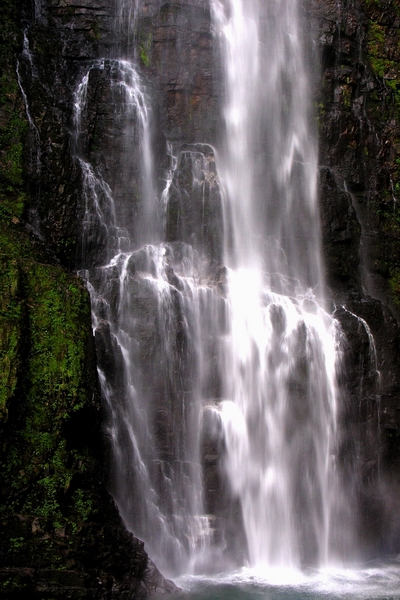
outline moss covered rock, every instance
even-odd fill
[[[34,173],[39,148],[32,145],[38,132],[34,127],[19,80],[21,65],[17,58],[22,52],[21,12],[26,4],[13,0],[5,0],[2,5],[2,20],[0,24],[0,424],[0,598],[106,598],[141,597],[165,581],[158,575],[158,583],[148,573],[154,571],[141,542],[135,539],[125,528],[112,499],[106,491],[103,469],[104,460],[100,432],[101,411],[92,333],[89,296],[80,279],[61,267],[50,245],[32,233],[27,217],[33,194],[37,193],[40,170]],[[61,224],[49,221],[61,241],[66,239]]]
[[[310,9],[315,19],[316,35],[321,45],[322,80],[320,85],[318,107],[319,111],[321,164],[328,167],[337,190],[337,203],[346,193],[350,202],[350,211],[355,214],[361,229],[361,238],[355,227],[346,244],[354,250],[357,246],[360,259],[358,274],[355,260],[345,279],[345,288],[360,290],[360,283],[367,292],[388,304],[398,315],[400,306],[398,280],[400,269],[400,208],[400,8],[396,0],[346,0],[340,3],[310,1]],[[332,252],[335,242],[330,231],[326,230],[324,241],[327,258],[329,281],[332,289],[343,287],[343,269]],[[332,204],[332,195],[326,196],[323,189],[322,197],[323,211],[327,212],[324,203]],[[341,211],[342,217],[350,222],[354,217]]]
[[[1,290],[0,313],[0,397],[1,401],[0,496],[0,598],[42,597],[78,598],[138,596],[147,595],[145,580],[148,560],[142,544],[127,532],[104,485],[101,464],[102,454],[100,440],[100,405],[97,386],[88,294],[79,279],[56,265],[42,262],[45,256],[19,225],[0,225],[0,280]]]
[[[37,262],[20,251],[22,245],[16,246],[17,240],[7,235],[8,246],[0,264],[2,288],[1,335],[1,360],[2,384],[0,388],[3,425],[3,448],[1,496],[5,506],[19,512],[35,512],[43,516],[62,520],[66,494],[75,476],[86,472],[92,463],[83,447],[89,445],[94,431],[98,426],[99,403],[94,396],[95,382],[90,362],[90,309],[87,293],[78,278],[68,274],[58,267]],[[68,433],[83,419],[85,423],[85,443],[77,439],[77,448],[72,450]],[[80,517],[89,510],[80,506]],[[24,489],[23,493],[15,493],[16,489]],[[76,449],[82,445],[81,453]]]

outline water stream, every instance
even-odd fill
[[[209,537],[208,517],[204,514],[200,451],[201,415],[203,403],[201,389],[204,336],[213,325],[213,315],[219,300],[208,286],[201,284],[197,256],[192,247],[183,243],[167,243],[162,241],[168,195],[176,164],[176,158],[170,153],[170,167],[165,173],[165,186],[158,199],[154,188],[153,158],[150,146],[151,108],[145,87],[133,64],[126,61],[101,61],[89,67],[76,88],[74,121],[77,159],[81,167],[85,205],[83,223],[85,231],[82,249],[84,263],[97,240],[104,240],[105,261],[96,268],[82,269],[81,273],[91,293],[94,328],[99,356],[99,374],[107,415],[106,433],[112,447],[110,486],[124,520],[136,535],[146,540],[149,551],[158,562],[171,570],[191,569],[191,563],[200,559]],[[123,203],[117,203],[99,168],[92,165],[81,155],[82,121],[87,105],[91,71],[108,69],[114,74],[110,86],[120,93],[118,116],[124,119],[123,149],[129,145],[135,127],[141,156],[137,184],[140,188],[140,201],[132,219]]]
[[[211,0],[216,52],[222,57],[225,97],[223,109],[224,133],[216,149],[204,144],[181,145],[167,140],[162,179],[154,150],[153,136],[155,124],[151,92],[134,60],[105,60],[90,64],[75,87],[74,144],[84,189],[84,232],[81,273],[91,294],[100,378],[107,417],[104,431],[110,443],[110,488],[128,528],[145,541],[147,550],[160,568],[169,573],[206,572],[246,561],[252,568],[298,572],[306,567],[321,568],[344,561],[353,545],[352,510],[338,466],[340,397],[336,381],[342,335],[339,324],[327,313],[321,256],[317,190],[317,143],[309,94],[311,85],[306,48],[297,0]],[[91,77],[105,82],[115,111],[109,117],[118,132],[111,143],[116,176],[85,151],[85,119],[90,119]],[[210,471],[223,491],[226,511],[210,500]],[[138,3],[121,2],[120,26],[123,19],[134,22]],[[233,557],[229,547],[242,545],[241,558]],[[213,450],[205,449],[205,437]]]
[[[224,400],[221,411],[227,445],[226,468],[234,491],[240,498],[251,564],[299,566],[302,562],[324,564],[331,559],[334,546],[332,529],[340,527],[334,505],[341,501],[341,491],[334,464],[338,402],[335,377],[339,328],[323,309],[323,298],[314,296],[323,286],[316,190],[317,146],[310,119],[309,78],[305,67],[304,48],[297,3],[291,0],[267,3],[216,0],[212,3],[216,27],[220,34],[226,76],[225,139],[219,164],[228,199],[228,221],[232,232],[225,249],[225,260],[230,269],[229,283],[230,335],[223,350],[224,372]]]

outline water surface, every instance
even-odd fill
[[[362,600],[400,600],[400,557],[396,557],[385,563],[375,562],[363,567],[321,569],[304,573],[295,570],[275,569],[270,570],[244,569],[233,573],[216,575],[212,577],[197,576],[185,576],[176,581],[183,591],[178,596],[187,600],[337,600],[341,599]]]

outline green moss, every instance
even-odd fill
[[[400,192],[400,161],[399,157],[400,143],[398,131],[398,125],[400,121],[400,63],[393,59],[394,30],[387,27],[377,22],[379,13],[376,9],[376,3],[371,3],[370,17],[367,30],[367,55],[368,61],[376,77],[382,81],[368,95],[366,104],[370,122],[374,124],[375,129],[380,132],[380,147],[373,152],[366,154],[366,159],[373,161],[379,160],[380,167],[379,193],[370,204],[371,213],[375,215],[377,228],[381,233],[377,242],[379,248],[377,251],[382,259],[376,270],[388,278],[390,292],[393,301],[398,305],[399,292],[398,285],[400,269],[400,212],[399,208]],[[387,10],[395,9],[395,3],[391,2]],[[374,162],[369,162],[369,168],[375,169]]]
[[[90,32],[91,37],[97,42],[100,40],[101,36],[101,30],[99,24],[96,22],[94,22]]]
[[[140,57],[142,63],[145,67],[149,67],[151,63],[151,52],[153,41],[153,37],[150,32],[145,39],[141,41],[139,45]]]
[[[371,66],[375,74],[386,81],[386,83],[395,93],[397,90],[397,81],[399,81],[400,71],[400,67],[397,62],[389,59],[388,56],[386,38],[386,27],[370,19],[367,34],[367,44],[368,58]]]
[[[351,108],[352,94],[352,87],[349,85],[343,85],[342,90],[342,99],[345,110]]]
[[[400,269],[394,271],[389,280],[389,286],[392,298],[393,303],[399,307],[400,307]]]
[[[13,394],[15,390],[17,382],[18,362],[21,332],[21,327],[22,307],[19,299],[20,277],[19,270],[15,260],[7,261],[0,254],[0,421],[6,421],[7,417],[7,404],[8,400]]]
[[[0,420],[5,428],[0,465],[1,513],[35,514],[53,520],[55,527],[67,523],[75,528],[94,511],[91,489],[81,490],[73,481],[84,476],[94,468],[93,459],[86,445],[71,446],[66,430],[81,411],[87,409],[91,400],[90,385],[87,376],[86,357],[88,338],[91,334],[90,325],[90,308],[88,295],[79,279],[56,266],[39,263],[29,239],[0,225]],[[96,409],[91,410],[92,417],[96,418]]]
[[[31,376],[32,386],[30,394],[34,400],[44,392],[55,399],[55,405],[56,409],[64,406],[66,400],[72,407],[78,399],[81,385],[82,365],[84,357],[84,347],[82,343],[82,331],[80,319],[84,316],[89,319],[87,308],[82,306],[82,288],[78,282],[71,282],[71,278],[64,273],[46,265],[37,264],[32,266],[27,275],[27,291],[29,296],[34,299],[29,315],[32,340],[31,365]]]

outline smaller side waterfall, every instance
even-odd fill
[[[30,158],[31,166],[37,174],[40,174],[41,168],[41,143],[39,131],[31,114],[27,96],[24,88],[20,70],[21,65],[19,60],[17,60],[16,67],[17,80],[24,101],[26,114],[28,121],[31,134],[33,139],[30,148],[31,157]],[[23,44],[22,61],[24,61],[29,70],[32,77],[35,75],[35,71],[32,57],[29,46],[29,42],[26,31],[24,31],[23,40]]]
[[[101,379],[109,416],[107,430],[112,443],[112,490],[126,524],[140,537],[146,540],[152,556],[162,565],[177,569],[184,564],[190,570],[190,562],[209,541],[208,521],[203,514],[203,505],[199,451],[201,426],[200,373],[203,369],[202,333],[211,326],[204,319],[210,315],[211,290],[195,285],[193,250],[185,245],[164,244],[159,246],[148,245],[135,252],[117,255],[109,264],[91,273],[88,278],[92,300]]]
[[[107,415],[106,433],[111,445],[111,489],[127,526],[139,537],[145,540],[148,551],[159,567],[172,572],[191,571],[204,561],[213,533],[204,506],[200,452],[204,398],[209,394],[214,368],[207,353],[212,336],[219,330],[225,303],[222,297],[207,285],[207,270],[204,265],[212,259],[199,254],[198,249],[204,251],[212,235],[208,214],[216,211],[217,192],[211,147],[201,146],[180,148],[178,161],[171,144],[166,147],[167,164],[164,189],[158,196],[154,184],[151,109],[145,88],[134,67],[126,61],[100,61],[90,67],[76,87],[74,124],[76,152],[82,175],[84,194],[83,276],[91,294],[99,373]],[[122,135],[114,152],[122,169],[121,180],[112,180],[103,165],[101,155],[91,161],[85,157],[84,133],[88,131],[90,116],[91,77],[101,78],[110,89],[104,93],[118,99],[113,117]],[[134,141],[140,146],[133,174],[127,167]],[[192,196],[191,205],[184,201],[189,191]],[[194,213],[182,216],[186,209]],[[196,223],[200,214],[201,226]]]
[[[101,264],[119,252],[131,249],[132,244],[137,246],[148,241],[160,241],[164,210],[158,199],[154,187],[154,175],[153,154],[151,148],[151,120],[149,103],[139,77],[134,68],[128,61],[100,60],[90,67],[77,86],[74,99],[74,145],[82,173],[85,205],[83,220],[84,230],[81,253],[83,262]],[[113,114],[105,114],[104,119],[107,128],[110,121],[114,122],[115,132],[108,149],[104,149],[97,155],[96,164],[91,164],[87,156],[94,144],[93,137],[110,134],[95,131],[95,123],[91,125],[94,131],[88,130],[91,115],[86,114],[89,100],[87,96],[91,75],[106,88],[108,106],[116,106]],[[110,156],[116,155],[114,173],[107,173],[108,184],[103,174],[109,170]],[[92,140],[86,148],[82,140]]]

